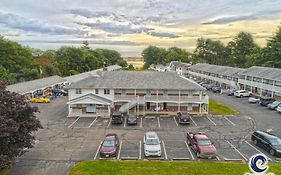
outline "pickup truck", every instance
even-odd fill
[[[187,135],[187,142],[190,147],[195,151],[196,155],[198,158],[202,158],[215,159],[217,156],[217,151],[215,147],[209,139],[205,134],[199,132],[199,133],[188,132]]]

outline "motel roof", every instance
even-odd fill
[[[243,75],[255,77],[267,79],[281,81],[281,69],[277,68],[261,67],[257,66],[253,66],[239,73],[239,75]]]
[[[63,78],[59,76],[55,75],[55,76],[48,77],[34,80],[23,82],[7,86],[7,90],[11,91],[12,92],[16,92],[20,94],[24,94],[29,93],[35,91],[39,89],[44,89],[51,86],[62,83],[66,82],[67,81]]]
[[[232,76],[237,74],[241,72],[246,70],[247,69],[232,67],[227,66],[213,65],[205,63],[201,63],[199,64],[191,65],[189,69],[193,70],[197,70],[207,72],[223,75],[228,76]]]
[[[153,89],[186,90],[205,90],[201,86],[188,79],[181,77],[175,73],[169,72],[144,71],[142,72],[124,71],[100,71],[95,74],[82,80],[75,83],[71,84],[70,88],[79,88],[84,89],[82,88],[97,89]]]

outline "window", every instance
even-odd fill
[[[275,86],[281,87],[281,81],[276,81],[275,84]]]
[[[99,90],[97,89],[95,89],[95,94],[98,94],[99,92]]]
[[[76,94],[82,94],[82,89],[76,89]]]
[[[104,89],[104,94],[110,94],[110,90],[108,89]]]

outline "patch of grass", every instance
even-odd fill
[[[78,164],[70,170],[69,175],[243,175],[248,172],[250,173],[250,171],[247,164],[243,163],[237,163],[205,162],[170,162],[166,161],[161,162],[153,161],[105,161],[107,160],[99,161],[85,161]],[[271,164],[268,172],[271,172],[276,174],[281,174],[281,170],[280,165],[276,164]]]
[[[235,115],[239,114],[239,112],[224,104],[218,102],[212,99],[209,100],[209,105],[210,113],[214,115]]]
[[[6,168],[2,170],[0,170],[0,175],[8,175],[8,174],[10,170],[10,168]]]

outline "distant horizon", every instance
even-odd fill
[[[180,0],[171,1],[167,0],[140,0],[132,2],[128,0],[120,1],[105,0],[101,2],[86,0],[79,0],[75,1],[65,0],[51,0],[44,2],[44,5],[35,0],[16,1],[10,0],[2,0],[0,3],[0,34],[9,39],[31,47],[44,50],[51,49],[57,49],[62,46],[80,46],[84,40],[89,41],[91,48],[102,48],[116,50],[123,56],[137,57],[141,56],[142,50],[150,45],[167,48],[176,46],[192,52],[195,48],[197,39],[202,37],[221,41],[226,44],[241,31],[248,32],[252,34],[257,44],[264,46],[266,42],[276,31],[281,21],[281,2],[277,0],[227,0],[223,1],[219,0],[189,0],[187,3]]]

